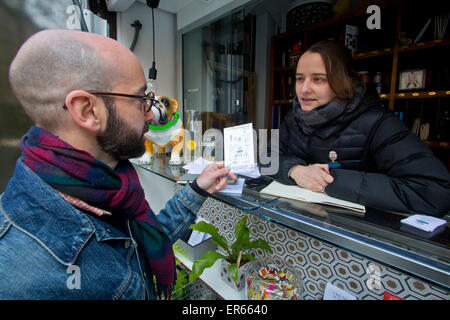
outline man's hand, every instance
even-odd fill
[[[314,164],[306,166],[297,165],[291,168],[289,175],[299,186],[315,192],[323,192],[326,186],[334,181],[333,177],[330,173],[328,164]]]
[[[230,172],[230,168],[224,166],[224,162],[213,163],[207,166],[196,180],[198,186],[202,189],[206,191],[211,194],[224,188],[227,184],[227,180],[226,175],[230,176],[235,182],[237,180],[236,176]]]

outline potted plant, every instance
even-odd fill
[[[226,251],[226,256],[216,251],[209,251],[200,258],[194,261],[192,271],[189,277],[189,281],[193,281],[201,275],[205,269],[211,267],[218,259],[223,259],[222,268],[225,268],[223,264],[228,265],[228,272],[235,285],[238,290],[242,289],[242,284],[245,280],[239,274],[240,267],[255,259],[253,255],[245,252],[250,249],[259,248],[269,252],[273,252],[265,240],[261,239],[250,241],[250,231],[247,227],[247,215],[236,223],[235,232],[236,241],[230,245],[224,236],[220,235],[216,227],[212,224],[201,221],[190,226],[191,229],[210,234],[212,237],[212,242],[221,247]],[[233,286],[234,285],[225,279],[224,280]]]

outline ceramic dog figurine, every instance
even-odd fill
[[[154,117],[150,123],[149,130],[145,135],[146,142],[145,140],[146,153],[138,159],[138,163],[145,164],[149,164],[155,152],[160,155],[164,155],[167,147],[172,146],[171,156],[169,163],[171,165],[179,165],[183,162],[180,156],[183,146],[183,137],[184,131],[181,119],[179,119],[178,108],[178,102],[174,99],[170,99],[165,96],[156,96],[152,108],[154,115]]]

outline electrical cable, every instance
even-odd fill
[[[135,46],[138,40],[139,36],[140,29],[142,28],[142,25],[139,20],[135,20],[133,24],[130,25],[134,28],[135,28],[135,33],[133,41],[130,47],[130,51],[134,51]]]
[[[151,79],[156,80],[157,76],[157,71],[155,65],[156,64],[155,59],[155,27],[154,10],[153,6],[151,7],[152,11],[152,28],[153,40],[152,38],[153,44],[153,59],[152,66],[149,70],[149,79]]]
[[[155,63],[155,26],[154,21],[155,23],[154,13],[154,9],[152,6],[151,10],[152,8],[152,24],[153,38],[152,36],[153,44],[153,63]]]
[[[151,7],[152,11],[152,26],[153,40],[152,38],[153,46],[153,59],[152,66],[149,70],[149,79],[152,80],[156,80],[157,76],[157,71],[155,65],[156,64],[155,59],[155,25],[154,8],[157,8],[159,4],[159,0],[146,0],[148,6]]]

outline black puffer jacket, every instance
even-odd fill
[[[280,128],[280,167],[276,179],[285,184],[296,184],[287,174],[291,167],[297,164],[329,163],[329,151],[336,151],[341,168],[330,170],[335,180],[324,189],[328,195],[382,210],[409,213],[419,213],[437,216],[445,215],[450,209],[450,174],[443,164],[436,158],[428,147],[409,131],[407,127],[389,110],[382,107],[378,98],[367,93],[353,112],[343,114],[323,127],[316,128],[312,134],[305,134],[295,108],[300,108],[298,102],[294,102],[294,109],[286,117]]]

